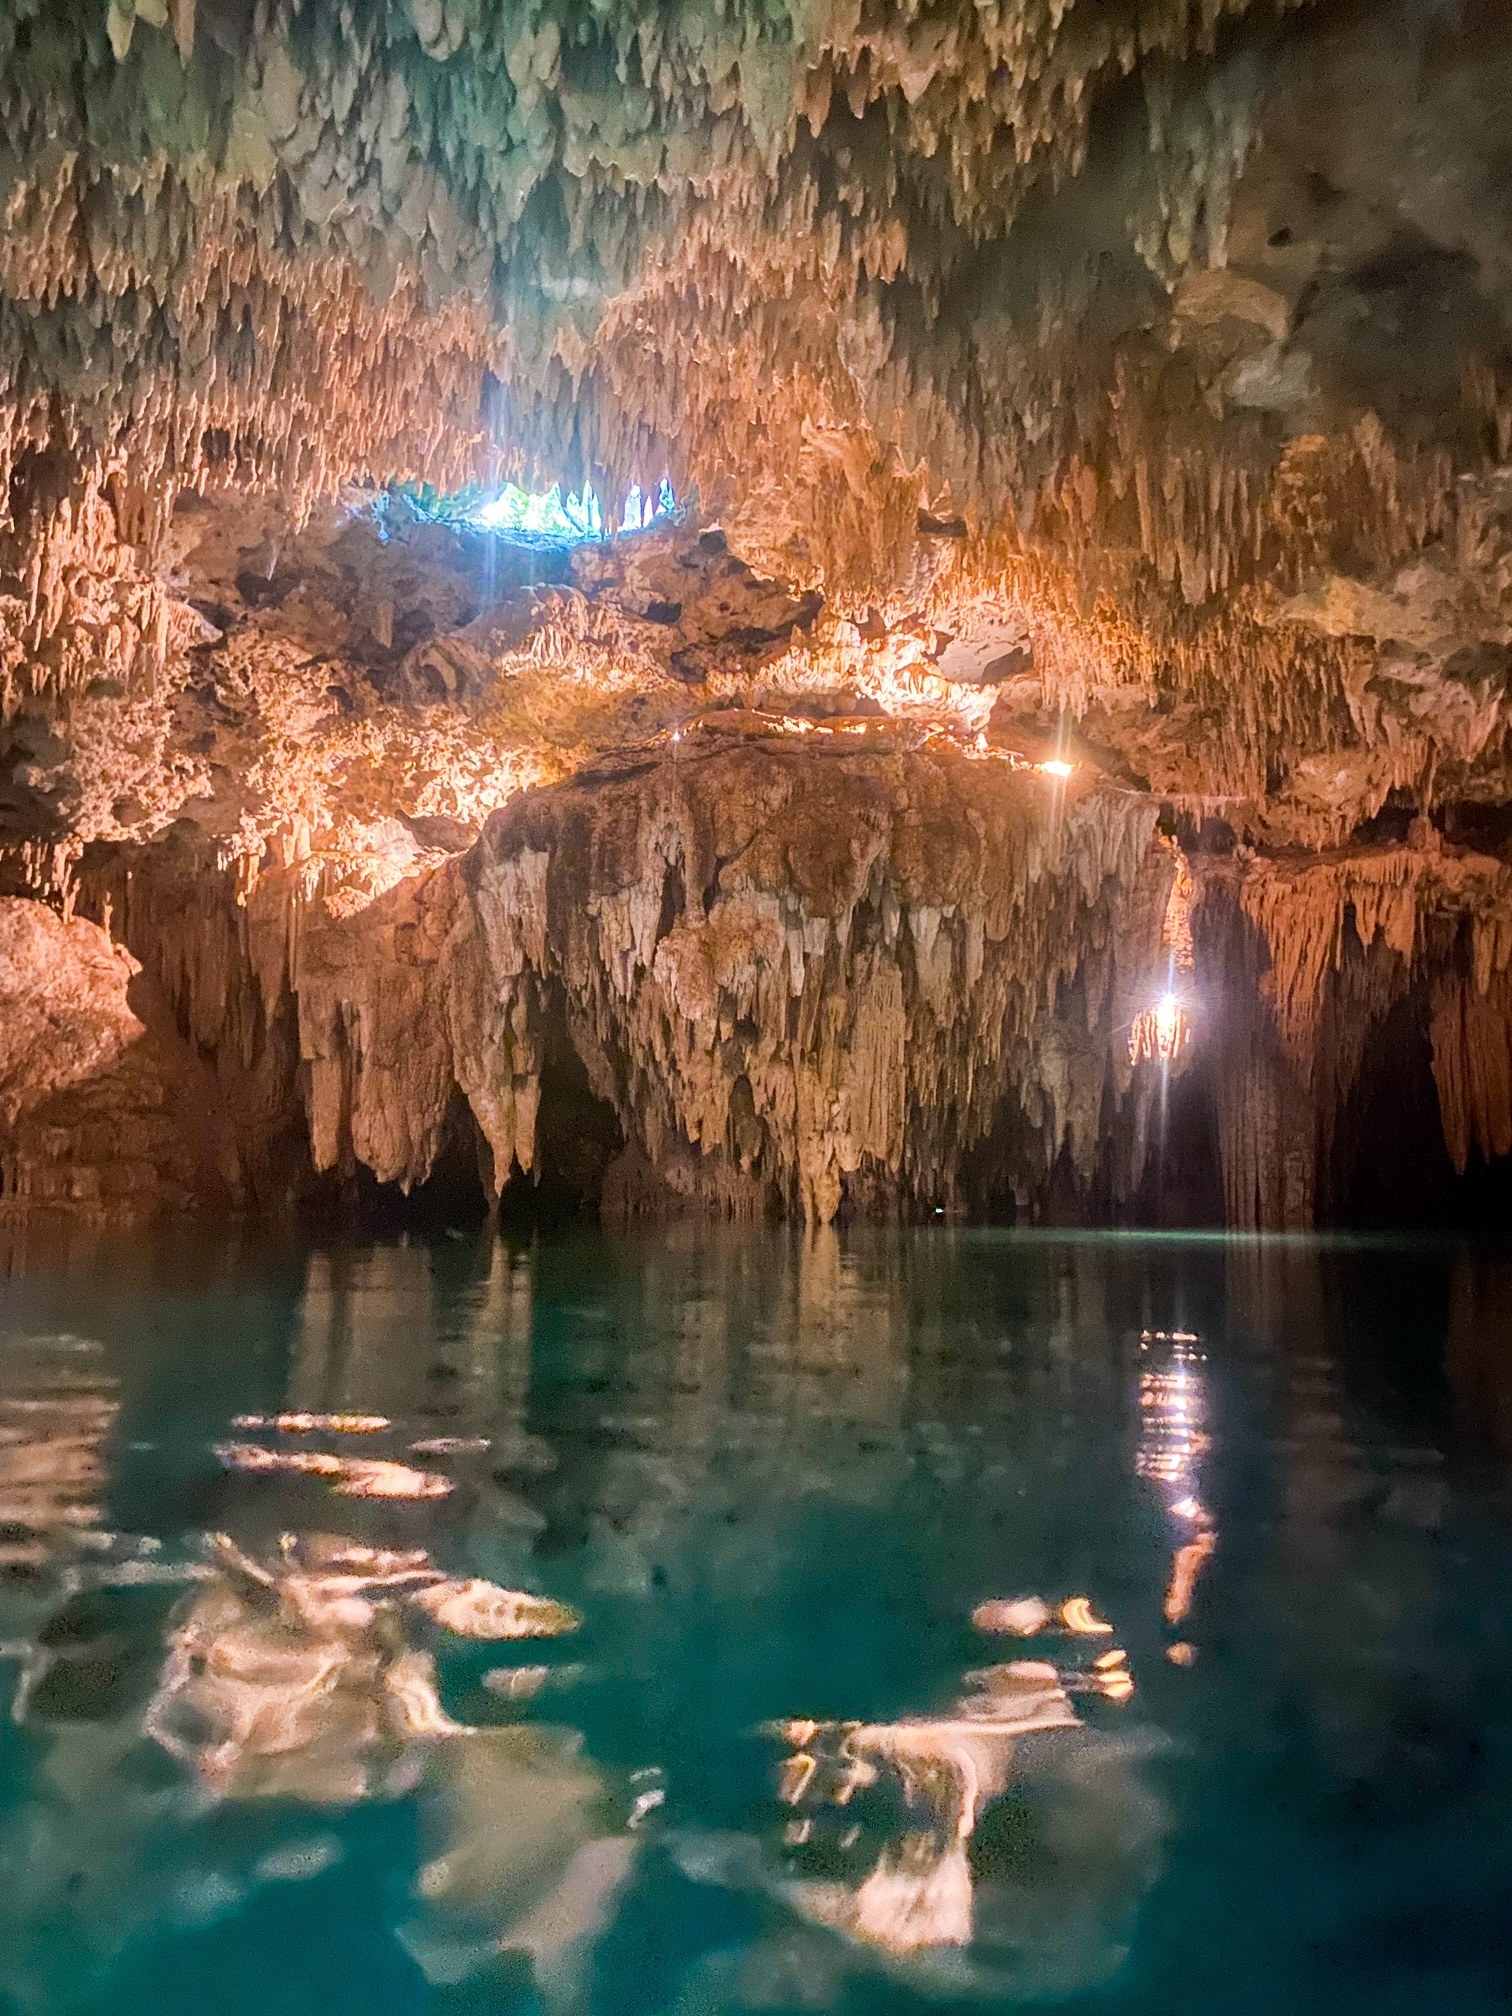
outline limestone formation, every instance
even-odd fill
[[[38,902],[0,898],[0,1198],[10,1203],[82,1205],[129,1217],[156,1209],[223,1201],[232,1184],[212,1117],[199,1104],[204,1070],[150,996],[139,1015],[132,1001],[137,964],[96,926],[77,918],[67,922]]]
[[[720,0],[517,0],[257,0],[0,0],[0,1168],[9,1200],[271,1208],[372,1183],[410,1191],[465,1165],[485,1191],[560,1178],[606,1207],[832,1215],[966,1209],[1115,1214],[1217,1207],[1234,1224],[1303,1224],[1348,1208],[1394,1071],[1437,1103],[1444,1175],[1512,1154],[1511,668],[1512,664],[1512,56],[1493,0]],[[678,514],[604,540],[489,534],[472,510],[505,476],[598,491],[612,536],[627,487],[673,484]],[[1178,966],[1161,924],[1173,878],[1185,891],[1195,964]]]

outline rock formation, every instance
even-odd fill
[[[0,1176],[20,1204],[258,1208],[467,1174],[482,1195],[541,1181],[612,1209],[869,1215],[954,1209],[1298,1225],[1350,1212],[1418,1144],[1444,1184],[1512,1153],[1509,668],[1512,664],[1512,55],[1491,0],[908,0],[730,0],[299,5],[299,0],[0,0]],[[616,498],[671,480],[679,511],[616,537],[489,533],[475,508],[507,476]]]

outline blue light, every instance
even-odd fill
[[[604,514],[593,488],[564,495],[560,484],[543,494],[531,494],[511,482],[499,494],[466,513],[472,522],[485,530],[541,536],[573,542],[599,540],[605,536]],[[677,510],[671,483],[664,478],[653,495],[644,494],[638,485],[630,486],[620,515],[619,528],[623,533],[641,531]]]

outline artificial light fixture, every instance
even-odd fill
[[[1058,780],[1068,779],[1073,773],[1074,765],[1065,759],[1054,758],[1043,761],[1037,766],[1041,772]]]

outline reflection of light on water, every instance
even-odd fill
[[[778,1796],[786,1805],[810,1809],[784,1831],[789,1846],[812,1848],[817,1818],[848,1806],[890,1773],[907,1808],[905,1824],[883,1844],[860,1882],[799,1878],[792,1899],[803,1915],[899,1956],[928,1947],[969,1944],[972,1936],[972,1880],[966,1854],[983,1803],[1006,1790],[1015,1740],[1030,1732],[1076,1727],[1078,1719],[1054,1666],[1041,1661],[1017,1661],[966,1676],[971,1690],[948,1715],[887,1723],[789,1722],[775,1732],[802,1746],[782,1764]],[[839,1845],[859,1839],[846,1824]]]
[[[800,1914],[900,1959],[931,1948],[964,1947],[973,1940],[974,1880],[967,1850],[985,1806],[1008,1790],[1015,1745],[1024,1736],[1078,1728],[1072,1692],[1094,1693],[1120,1703],[1135,1689],[1122,1648],[1108,1648],[1083,1668],[1063,1668],[1048,1659],[1019,1659],[968,1673],[963,1697],[945,1714],[878,1723],[791,1719],[772,1728],[791,1750],[778,1769],[778,1801],[796,1812],[783,1826],[783,1846],[808,1866],[837,1859],[851,1865],[844,1876],[798,1872],[787,1890]],[[974,1615],[983,1628],[1029,1635],[1045,1630],[1101,1636],[1111,1632],[1084,1597],[1073,1597],[1054,1611],[1038,1597],[982,1604]],[[851,1817],[858,1798],[890,1785],[903,1804],[877,1835],[875,1814]]]
[[[114,1380],[89,1373],[87,1359],[99,1349],[82,1338],[35,1339],[0,1360],[0,1569],[25,1570],[41,1567],[62,1537],[82,1538],[99,1523],[99,1494],[105,1480],[102,1446],[118,1412]]]
[[[1216,1547],[1216,1538],[1210,1528],[1204,1528],[1196,1537],[1177,1549],[1173,1555],[1172,1570],[1163,1607],[1166,1620],[1172,1624],[1182,1621],[1189,1611],[1196,1581],[1204,1564]]]
[[[1169,1515],[1195,1531],[1175,1546],[1163,1610],[1167,1623],[1178,1624],[1189,1613],[1198,1577],[1217,1545],[1213,1522],[1197,1491],[1200,1460],[1210,1443],[1205,1431],[1206,1403],[1202,1368],[1205,1361],[1197,1334],[1186,1330],[1146,1331],[1140,1336],[1142,1363],[1139,1387],[1141,1434],[1135,1464],[1137,1474],[1161,1487]],[[1193,1648],[1184,1645],[1178,1664],[1190,1663]]]
[[[249,1443],[236,1442],[217,1445],[216,1455],[225,1467],[251,1474],[303,1475],[328,1479],[337,1495],[356,1498],[427,1499],[448,1496],[454,1487],[450,1478],[387,1459],[348,1457],[331,1452],[306,1450],[280,1451]]]
[[[1066,1600],[1061,1607],[1061,1619],[1069,1630],[1082,1635],[1111,1635],[1113,1626],[1095,1614],[1088,1598],[1078,1596]]]
[[[338,1413],[318,1413],[299,1411],[271,1415],[243,1414],[232,1417],[232,1426],[243,1431],[268,1431],[299,1434],[321,1432],[349,1435],[382,1433],[392,1425],[387,1416],[372,1414]]]
[[[440,1706],[432,1655],[407,1639],[407,1622],[420,1614],[453,1633],[492,1641],[554,1636],[576,1628],[578,1617],[563,1604],[481,1581],[447,1578],[423,1549],[382,1550],[339,1538],[286,1535],[271,1562],[249,1555],[223,1534],[208,1543],[216,1573],[177,1625],[144,1725],[147,1735],[194,1771],[207,1790],[234,1796],[294,1796],[341,1804],[401,1786],[405,1751],[415,1744],[467,1734]]]

